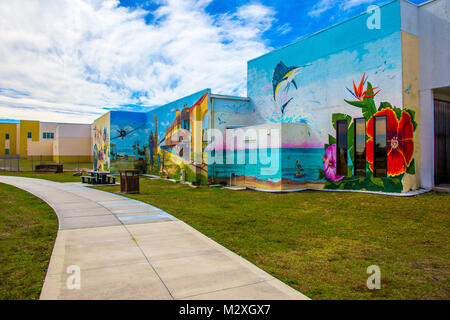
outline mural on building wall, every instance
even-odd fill
[[[298,87],[295,81],[295,77],[302,71],[303,67],[288,67],[281,61],[276,67],[274,71],[273,79],[273,83],[274,99],[278,106],[282,115],[289,103],[293,100],[292,94],[289,94],[290,89],[298,90]]]
[[[207,170],[207,157],[203,155],[206,145],[203,140],[203,134],[208,126],[208,115],[209,89],[197,93],[160,107],[147,113],[141,112],[111,111],[110,146],[111,172],[115,172],[125,169],[137,169],[144,173],[159,175],[180,180],[182,171],[186,173],[186,180],[194,182],[206,182]]]
[[[111,111],[111,150],[110,154],[111,160],[111,171],[115,172],[126,169],[138,169],[145,173],[146,169],[148,138],[148,130],[146,127],[146,113],[134,112]]]
[[[226,137],[227,129],[243,127],[247,126],[254,122],[254,109],[251,109],[248,99],[239,99],[233,98],[222,97],[218,98],[213,98],[212,101],[214,112],[211,119],[209,119],[211,123],[211,127],[220,132],[221,136],[213,137],[209,137],[208,145],[204,149],[208,157],[208,177],[210,182],[217,183],[219,182],[228,183],[231,175],[237,172],[242,172],[242,165],[235,164],[231,165],[225,163],[225,158],[228,153],[236,153],[236,158],[242,153],[249,153],[244,149],[238,147],[240,146],[235,146],[236,150],[229,145],[227,150]],[[204,147],[207,141],[204,138]],[[249,166],[246,167],[250,170]],[[218,160],[220,158],[223,160]]]
[[[106,171],[106,172],[110,170],[110,113],[108,113],[103,116],[95,121],[93,125],[93,166],[94,170],[99,171]]]
[[[323,169],[319,169],[319,179],[326,179],[325,189],[338,189],[361,190],[392,192],[408,192],[410,187],[402,182],[405,175],[415,175],[414,146],[414,132],[418,126],[415,120],[415,111],[408,109],[401,109],[388,102],[380,102],[379,107],[376,107],[375,98],[381,90],[374,91],[379,88],[373,88],[371,83],[367,81],[367,86],[364,92],[365,79],[365,73],[358,87],[353,83],[353,91],[347,89],[356,100],[344,100],[347,104],[360,109],[366,122],[366,171],[365,176],[355,177],[353,165],[355,161],[354,156],[354,123],[351,116],[341,113],[332,114],[333,124],[340,120],[347,120],[348,128],[348,175],[344,177],[337,174],[336,143],[336,137],[330,134],[328,143],[325,147],[325,154],[323,158]],[[387,162],[387,177],[383,178],[374,177],[374,118],[378,116],[386,116],[386,124]]]
[[[146,126],[150,132],[148,139],[150,147],[148,154],[149,159],[148,161],[149,171],[150,173],[176,179],[185,179],[186,181],[195,182],[206,183],[207,177],[207,157],[203,154],[207,145],[203,142],[209,120],[208,116],[209,90],[204,90],[197,93],[168,104],[148,113]],[[183,172],[185,176],[182,177]]]
[[[364,16],[314,37],[323,37],[329,41],[320,41],[310,38],[303,42],[296,43],[249,62],[248,79],[248,93],[255,113],[252,117],[254,124],[281,124],[281,149],[271,149],[271,153],[280,154],[280,170],[271,177],[267,177],[259,172],[239,173],[244,175],[243,181],[256,179],[256,186],[267,189],[325,188],[330,189],[349,189],[399,192],[408,191],[409,184],[404,182],[406,176],[415,175],[414,152],[412,138],[414,131],[409,129],[417,126],[413,110],[402,109],[402,72],[401,35],[398,25],[398,19],[391,21],[391,25],[386,24],[383,36],[374,37],[368,33],[367,28],[358,28],[361,39],[372,38],[364,43],[358,42],[355,37],[353,44],[345,47],[345,39],[337,45],[344,48],[337,51],[329,46],[331,39],[342,38],[344,29],[353,29],[361,23],[365,23]],[[390,147],[388,151],[388,178],[373,178],[373,138],[370,133],[373,116],[384,114],[388,117],[388,124],[392,130],[388,130],[387,137]],[[355,178],[353,174],[353,151],[350,143],[353,143],[353,119],[362,117],[367,121],[367,174],[365,178]],[[336,120],[348,119],[349,161],[349,176],[345,178],[336,174]],[[383,8],[386,15],[396,14],[393,6]],[[357,78],[359,83],[348,90],[347,85]],[[314,49],[306,50],[310,45],[308,41],[314,42]],[[372,88],[370,82],[375,83],[381,88]],[[379,104],[375,108],[375,98]],[[405,127],[408,122],[411,126]]]

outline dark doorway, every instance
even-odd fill
[[[434,102],[434,116],[435,138],[435,185],[447,184],[450,183],[450,102],[435,99]]]

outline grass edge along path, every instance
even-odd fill
[[[48,173],[26,172],[18,172],[0,171],[0,176],[13,176],[31,178],[38,179],[42,179],[57,182],[81,182],[81,180],[80,176],[73,176],[74,172],[54,173]]]
[[[39,298],[54,245],[58,228],[58,223],[56,214],[44,201],[25,191],[10,185],[0,183],[0,300],[35,300]]]

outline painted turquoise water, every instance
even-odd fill
[[[322,159],[324,152],[324,148],[273,148],[275,149],[243,150],[237,150],[233,152],[224,152],[222,156],[224,164],[214,163],[214,157],[209,156],[208,165],[208,174],[210,177],[223,178],[229,178],[233,174],[239,176],[255,177],[262,180],[278,181],[282,178],[290,179],[299,182],[322,181],[318,179],[319,170],[323,165]],[[297,159],[303,170],[302,172],[296,167]],[[296,177],[296,173],[300,173],[304,175],[303,177]],[[246,164],[236,164],[239,161]]]
[[[323,162],[324,148],[282,148],[282,168],[283,178],[288,178],[297,181],[301,182],[308,181],[319,181],[318,177],[319,175],[319,169],[323,168]],[[305,171],[300,172],[306,176],[300,178],[295,177],[295,174],[299,172],[296,165],[297,159]]]

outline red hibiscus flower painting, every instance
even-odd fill
[[[366,132],[369,137],[367,144],[367,160],[370,164],[370,168],[373,172],[374,145],[373,136],[373,117],[380,116],[386,116],[387,122],[386,141],[387,139],[387,154],[388,158],[387,169],[389,176],[397,176],[405,173],[413,158],[414,150],[414,128],[410,114],[403,110],[399,121],[396,114],[392,109],[386,108],[375,113],[374,116],[368,120]]]

